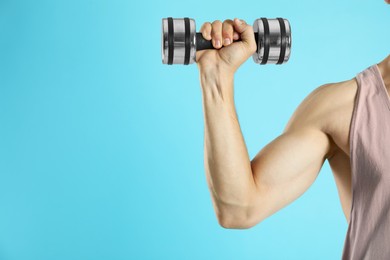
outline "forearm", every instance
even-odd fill
[[[234,104],[233,91],[233,74],[228,73],[201,73],[200,78],[202,90],[204,121],[204,156],[206,176],[214,203],[218,211],[223,211],[236,212],[249,206],[250,200],[255,186],[248,153],[238,120]],[[225,214],[222,212],[217,212],[217,214]]]

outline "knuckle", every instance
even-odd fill
[[[202,32],[206,31],[207,27],[206,24],[208,23],[203,23],[200,29],[200,32]]]
[[[220,20],[216,20],[212,23],[213,27],[216,26],[218,26],[216,27],[222,26],[222,22]]]
[[[233,24],[233,20],[229,19],[225,19],[227,20],[224,20],[224,24],[228,24],[232,25]]]
[[[208,24],[205,24],[204,28],[204,32],[208,34],[210,34],[210,33],[212,29],[212,27],[210,23],[206,23]]]

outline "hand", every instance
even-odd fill
[[[200,31],[206,40],[211,40],[215,50],[204,50],[196,52],[196,59],[198,67],[200,71],[210,71],[214,72],[216,70],[234,74],[238,67],[256,52],[257,47],[252,26],[248,25],[245,21],[235,18],[234,21],[228,19],[223,22],[217,20],[212,23],[207,22],[203,24]]]

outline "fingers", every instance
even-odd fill
[[[242,42],[246,44],[250,52],[255,52],[257,47],[256,40],[255,42],[254,36],[254,32],[252,26],[248,25],[244,20],[241,20],[237,18],[235,18],[234,21],[234,28],[240,35]]]
[[[199,31],[202,33],[203,38],[207,40],[211,40],[214,48],[218,49],[223,46],[227,46],[236,41],[240,39],[240,35],[243,31],[243,27],[237,27],[242,30],[239,31],[235,30],[236,26],[234,20],[227,19],[222,23],[221,21],[217,20],[212,23],[208,22],[204,23]]]
[[[222,29],[223,45],[226,46],[227,46],[233,42],[233,32],[234,34],[233,21],[228,19],[227,20],[226,19],[222,25]]]
[[[234,31],[234,24],[233,20],[227,19],[222,24],[222,22],[218,20],[214,21],[211,25],[211,33],[212,43],[214,47],[214,48],[218,49],[222,47],[222,46],[226,46],[230,45],[233,41],[234,40],[238,40],[240,37],[238,33]]]
[[[207,22],[203,24],[200,30],[200,31],[202,34],[203,38],[207,40],[211,40],[211,33],[212,27],[211,23]]]
[[[222,22],[218,20],[217,20],[212,23],[212,32],[211,30],[212,43],[214,47],[214,48],[218,49],[222,47]]]

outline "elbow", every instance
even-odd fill
[[[226,229],[249,229],[257,225],[260,221],[255,219],[251,216],[246,213],[243,213],[239,214],[230,212],[225,212],[227,213],[221,213],[217,214],[217,216],[218,222],[220,226]]]
[[[248,223],[244,222],[239,222],[223,221],[219,220],[219,225],[224,228],[227,229],[248,229],[254,226],[255,225],[249,225]]]
[[[226,229],[249,229],[255,226],[260,223],[263,219],[264,213],[263,215],[262,203],[257,199],[234,199],[230,198],[214,197],[214,208],[217,219],[220,226]]]

